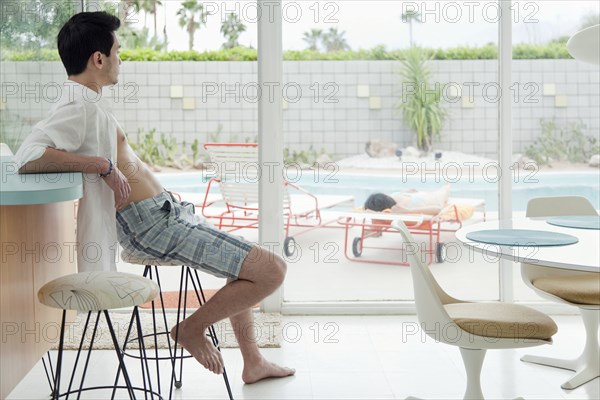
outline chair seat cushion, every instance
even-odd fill
[[[551,318],[544,314],[531,308],[519,305],[503,303],[456,303],[443,305],[452,320],[462,329],[472,334],[485,337],[502,338],[528,339],[549,340],[558,330],[557,326]]]
[[[137,275],[118,272],[84,272],[61,277],[47,283],[38,290],[38,298],[41,303],[54,308],[87,312],[135,306],[153,300],[159,293],[159,286],[150,280]]]
[[[532,284],[537,288],[574,304],[589,305],[600,305],[600,274],[596,273],[581,275],[569,275],[541,277],[533,280]]]

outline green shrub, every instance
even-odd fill
[[[498,49],[496,45],[490,44],[479,48],[465,47],[459,47],[447,49],[425,50],[428,54],[431,51],[430,58],[436,60],[457,60],[496,59],[498,54]]]
[[[121,57],[123,61],[257,61],[257,50],[244,47],[236,47],[236,48],[202,52],[193,51],[171,51],[167,52],[146,48],[125,49],[121,51]],[[284,60],[292,61],[330,60],[334,61],[351,60],[392,60],[403,59],[407,50],[387,50],[382,44],[370,49],[365,49],[342,51],[321,52],[309,50],[290,50],[284,52]],[[462,46],[446,49],[424,49],[426,55],[432,60],[488,60],[497,58],[498,50],[496,44],[489,44],[481,47],[468,47]],[[560,42],[551,42],[545,45],[518,44],[513,47],[513,58],[518,59],[570,59],[566,46]],[[1,56],[3,60],[14,61],[58,61],[59,57],[56,49],[42,49],[37,51],[31,50],[7,50],[2,52]]]
[[[147,164],[151,166],[162,164],[161,153],[159,149],[160,146],[154,137],[156,130],[155,128],[151,129],[147,132],[143,129],[139,128],[136,143],[130,141],[130,145],[140,159]]]
[[[38,49],[36,50],[8,50],[0,52],[1,56],[1,60],[14,61],[60,61],[60,58],[57,49]]]
[[[256,50],[252,49],[238,47],[236,48],[202,52],[193,51],[174,51],[164,52],[151,49],[133,49],[121,51],[121,59],[124,61],[255,61],[257,58]]]
[[[155,137],[157,130],[153,128],[147,131],[141,128],[138,131],[137,139],[135,143],[130,140],[130,145],[140,159],[151,167],[172,167],[182,169],[191,165],[194,166],[199,157],[198,153],[199,143],[198,138],[193,142],[191,147],[193,160],[189,160],[187,156],[188,150],[185,140],[180,146],[171,133],[161,133],[158,141]]]
[[[301,166],[314,166],[318,159],[321,155],[325,155],[330,156],[324,148],[319,151],[315,150],[311,144],[308,150],[292,151],[287,147],[283,148],[283,153],[284,163],[286,166],[292,164],[297,164]]]
[[[521,44],[513,46],[513,59],[569,59],[571,58],[565,45],[561,43],[552,42],[544,46],[539,46],[527,44]]]
[[[600,153],[600,146],[596,138],[586,135],[582,130],[586,127],[580,122],[571,122],[564,126],[558,127],[555,121],[546,121],[540,119],[541,132],[533,144],[526,147],[525,154],[539,165],[549,165],[553,162],[562,161],[567,161],[575,163],[579,163],[586,162],[592,155]]]

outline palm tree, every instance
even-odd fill
[[[139,0],[122,0],[124,1],[115,4],[107,3],[103,4],[105,10],[117,16],[120,20],[124,22],[123,26],[124,25],[128,25],[128,19],[127,17],[132,7],[135,12],[140,12],[140,5]],[[114,7],[114,11],[109,11],[113,7]]]
[[[179,23],[181,27],[185,27],[189,37],[189,50],[192,50],[194,45],[194,35],[196,30],[200,29],[202,25],[206,26],[206,18],[208,13],[204,10],[204,6],[196,0],[186,0],[181,4],[181,8],[176,12],[179,17]]]
[[[415,11],[407,11],[401,15],[402,22],[404,23],[408,22],[409,24],[409,34],[410,48],[414,47],[412,25],[413,21],[415,21],[422,24],[421,15],[419,12]]]
[[[344,36],[346,31],[338,32],[338,28],[331,28],[324,34],[323,41],[327,52],[343,50],[349,50],[350,48]]]
[[[164,46],[164,50],[165,52],[168,51],[168,43],[167,29],[166,20],[165,18],[165,23],[163,28]]]
[[[126,29],[119,29],[121,45],[125,48],[131,49],[136,48],[148,48],[160,51],[166,51],[165,43],[163,42],[155,35],[150,35],[150,29],[146,27],[139,29],[125,26]]]
[[[130,5],[134,8],[135,12],[138,13],[141,11],[145,12],[144,13],[144,27],[148,26],[147,25],[147,12],[146,8],[148,7],[145,3],[149,0],[129,0]]]
[[[227,40],[223,45],[223,48],[233,48],[239,46],[238,39],[241,33],[246,30],[246,26],[243,24],[235,13],[230,13],[222,24],[220,30]]]
[[[154,35],[157,36],[157,5],[162,5],[161,0],[131,0],[131,4],[135,7],[136,12],[143,11],[144,13],[144,27],[147,27],[147,18],[148,14],[153,15],[154,27]]]
[[[323,31],[320,29],[316,29],[314,28],[309,31],[303,33],[303,41],[307,43],[308,47],[308,50],[315,51],[319,51],[319,43],[323,41]]]
[[[449,114],[443,102],[442,90],[433,83],[433,76],[428,64],[429,58],[423,50],[418,47],[414,47],[405,52],[405,58],[400,60],[401,66],[399,72],[403,88],[412,88],[411,92],[403,94],[402,99],[396,106],[402,113],[404,125],[416,132],[418,148],[426,152],[430,151],[434,141],[439,140],[444,123]]]
[[[150,39],[148,35],[147,28],[137,29],[134,25],[134,19],[129,17],[136,15],[141,11],[141,4],[140,0],[122,0],[119,2],[115,2],[107,1],[103,3],[100,3],[103,10],[118,17],[122,22],[119,32],[119,37],[124,48],[147,47],[161,47],[157,40],[153,43],[149,43]]]
[[[157,35],[157,6],[163,5],[161,4],[163,3],[159,0],[141,0],[142,2],[142,8],[145,12],[145,19],[147,14],[151,14],[153,16],[153,20],[154,34]]]

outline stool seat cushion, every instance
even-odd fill
[[[449,316],[461,329],[474,335],[495,338],[549,340],[558,330],[557,326],[551,318],[544,314],[531,308],[519,305],[504,303],[470,303],[456,303],[443,305]]]
[[[131,264],[142,265],[168,266],[182,266],[182,263],[177,261],[170,261],[157,259],[146,257],[142,257],[135,255],[133,255],[125,251],[121,252],[121,259],[126,262]]]
[[[146,278],[132,274],[117,272],[84,272],[63,276],[47,283],[38,290],[38,298],[41,303],[50,307],[67,310],[75,310],[84,312],[106,310],[135,306],[153,300],[159,293],[158,285]]]
[[[585,305],[600,305],[600,274],[595,273],[590,274],[565,276],[551,276],[541,277],[533,280],[532,284],[537,288],[560,298],[574,304]]]

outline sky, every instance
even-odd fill
[[[444,48],[459,46],[480,46],[490,42],[497,43],[498,15],[497,1],[395,1],[391,0],[377,1],[341,0],[334,1],[298,0],[283,2],[283,50],[300,50],[307,47],[302,39],[303,33],[313,28],[327,30],[334,26],[345,33],[345,38],[352,49],[371,48],[377,45],[384,45],[388,49],[406,48],[409,44],[409,24],[402,21],[401,16],[405,11],[416,10],[422,14],[422,23],[413,23],[413,37],[416,44],[427,47]],[[541,44],[553,38],[564,35],[570,36],[578,30],[582,19],[589,14],[600,14],[600,2],[594,0],[560,1],[556,0],[534,1],[523,1],[512,2],[513,42]],[[207,24],[196,33],[194,50],[218,50],[225,40],[220,32],[221,22],[229,12],[235,11],[248,29],[240,37],[241,45],[257,47],[257,14],[256,1],[202,1],[210,14],[206,20]],[[178,0],[162,0],[163,6],[159,8],[157,19],[160,35],[166,23],[170,50],[188,50],[188,34],[179,26],[176,14],[182,2]],[[129,17],[138,20],[136,26],[144,27],[144,14]],[[147,25],[152,31],[153,20],[150,15],[147,19]]]

